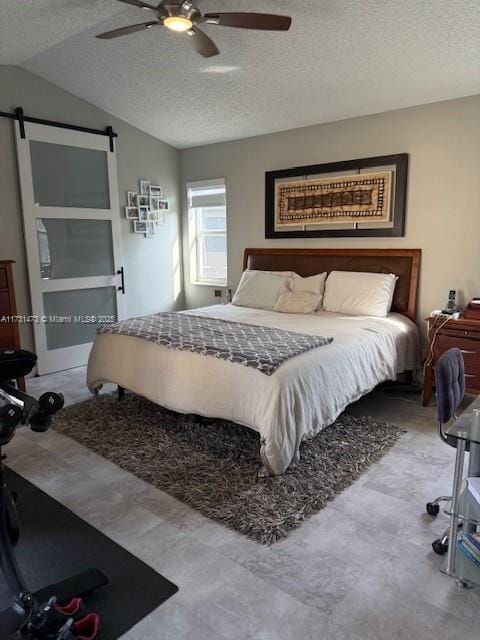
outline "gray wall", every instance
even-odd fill
[[[468,98],[390,112],[273,134],[181,151],[182,190],[186,181],[225,177],[227,188],[228,245],[229,282],[235,287],[241,275],[244,247],[279,246],[304,247],[400,247],[423,249],[419,306],[419,319],[424,318],[431,310],[444,306],[449,288],[459,289],[462,301],[480,293],[480,95]],[[410,156],[406,234],[405,238],[389,238],[285,240],[264,240],[264,171],[318,163],[389,154],[408,152]],[[188,255],[185,255],[185,294],[188,308],[214,302],[212,289],[189,284]]]
[[[101,129],[111,124],[119,136],[117,143],[118,175],[121,209],[120,213],[127,288],[127,315],[132,316],[183,307],[184,302],[182,289],[179,201],[179,155],[177,150],[32,74],[18,67],[0,66],[0,110],[9,111],[20,105],[28,115]],[[29,313],[30,307],[15,145],[12,121],[0,117],[0,258],[17,260],[14,271],[19,313]],[[138,190],[139,178],[150,179],[155,183],[163,185],[172,206],[165,226],[159,226],[157,236],[151,240],[132,233],[132,223],[124,217],[123,207],[126,203],[126,190]],[[24,346],[28,348],[33,346],[30,327],[22,327],[21,335]]]
[[[138,178],[147,178],[164,185],[173,206],[166,225],[155,239],[149,240],[131,233],[131,224],[120,212],[128,289],[127,310],[129,316],[175,308],[199,306],[214,303],[213,288],[189,284],[188,254],[184,256],[185,297],[175,284],[181,274],[180,195],[183,212],[186,217],[185,182],[225,176],[227,183],[229,269],[229,283],[235,287],[241,275],[243,251],[246,246],[391,247],[420,247],[423,251],[419,308],[419,318],[425,317],[429,311],[444,305],[449,287],[459,289],[461,301],[480,294],[480,255],[478,249],[480,228],[480,96],[406,109],[258,137],[178,151],[32,74],[16,67],[0,66],[0,110],[10,110],[21,104],[28,114],[101,128],[110,123],[119,134],[117,150],[120,203],[125,204],[126,190],[136,190]],[[402,238],[328,239],[273,241],[264,239],[264,174],[266,170],[400,152],[410,153],[410,165],[406,237]],[[0,118],[0,257],[16,259],[15,274],[19,312],[29,313],[29,299],[13,128],[10,121]],[[32,346],[30,330],[22,328],[24,346]]]

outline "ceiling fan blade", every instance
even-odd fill
[[[201,55],[206,58],[208,58],[219,54],[219,50],[213,41],[204,32],[197,28],[198,27],[193,26],[187,33],[191,40],[193,46],[196,51]]]
[[[141,0],[119,0],[117,1],[121,2],[135,6],[139,8],[151,10],[156,11],[157,7],[148,3],[144,2]]]
[[[96,38],[101,39],[110,39],[115,38],[148,29],[161,23],[157,21],[150,22],[127,26],[103,33],[96,36]]]
[[[203,16],[205,22],[222,26],[250,29],[269,30],[282,30],[286,31],[290,28],[292,20],[291,17],[277,15],[257,13],[241,13],[236,12],[232,13],[226,13],[206,14]]]

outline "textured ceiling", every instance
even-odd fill
[[[174,146],[184,147],[244,137],[473,94],[480,93],[480,0],[269,0],[199,0],[202,11],[248,10],[289,14],[293,17],[292,29],[285,33],[252,32],[208,25],[204,27],[215,40],[222,54],[207,61],[193,52],[186,36],[158,28],[112,41],[96,40],[94,34],[128,24],[145,21],[146,12],[111,0],[0,0],[0,64],[18,64]]]

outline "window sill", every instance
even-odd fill
[[[203,286],[222,289],[223,288],[227,288],[228,284],[225,282],[220,282],[194,281],[190,281],[190,285],[193,286]]]

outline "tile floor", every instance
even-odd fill
[[[352,410],[360,415],[372,415],[400,423],[408,430],[392,450],[348,489],[286,539],[266,548],[209,520],[161,491],[157,490],[67,438],[54,432],[40,435],[22,429],[7,450],[10,466],[180,586],[180,592],[124,635],[124,639],[261,640],[407,640],[477,640],[480,636],[480,590],[465,591],[438,571],[439,559],[429,546],[447,524],[443,513],[436,521],[424,513],[425,502],[450,490],[454,451],[435,438],[435,407],[422,408],[418,396],[392,396],[376,391],[355,404]],[[47,389],[62,391],[70,404],[90,397],[84,383],[85,369],[74,370],[28,380],[28,390],[36,396]]]

